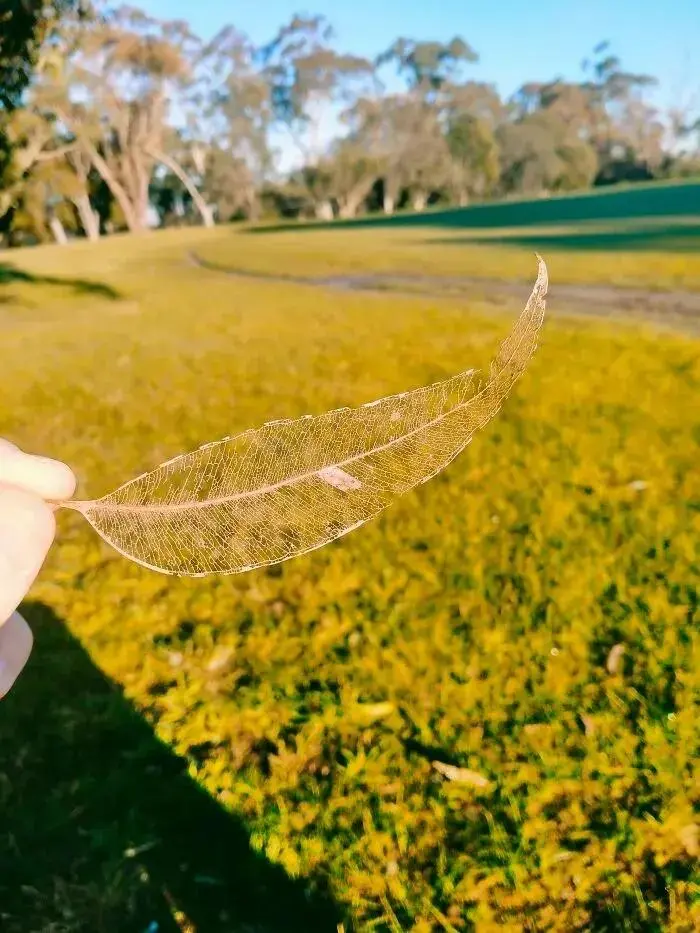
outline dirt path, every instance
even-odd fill
[[[587,316],[619,322],[651,324],[655,327],[700,337],[700,293],[681,291],[657,292],[636,288],[623,288],[612,286],[556,283],[550,285],[548,303],[558,314],[574,317]],[[473,300],[484,300],[496,305],[509,305],[527,298],[529,284],[476,277],[434,276],[405,273],[393,274],[371,273],[359,275],[320,277],[305,277],[237,269],[210,262],[190,251],[188,258],[191,263],[203,269],[232,277],[308,285],[345,291],[399,294],[403,296],[458,297]]]

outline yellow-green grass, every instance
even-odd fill
[[[371,265],[395,267],[397,260],[410,271],[431,270],[485,276],[489,267],[498,278],[522,275],[525,269],[502,271],[503,265],[513,258],[513,250],[537,250],[559,254],[561,281],[638,284],[654,289],[684,287],[697,288],[700,241],[700,180],[690,180],[614,186],[541,198],[521,197],[458,208],[435,207],[418,213],[405,210],[391,216],[374,214],[347,221],[268,224],[254,231],[268,240],[292,232],[285,247],[307,267],[310,248],[320,253],[318,258],[328,262],[326,243],[333,238],[332,255],[341,256],[342,234],[348,235],[345,244],[351,260],[360,243],[360,267],[365,253],[382,246]],[[459,246],[483,244],[492,248],[485,250],[460,252]],[[297,232],[318,234],[303,244]],[[411,249],[411,244],[420,244],[422,250]],[[271,243],[267,252],[275,255]]]
[[[401,273],[413,275],[439,275],[525,281],[532,275],[533,252],[538,251],[547,256],[555,282],[575,284],[602,284],[621,287],[640,286],[654,291],[675,290],[700,291],[700,250],[679,253],[660,244],[649,250],[584,249],[566,245],[565,235],[568,228],[527,227],[527,241],[520,242],[521,229],[477,230],[399,225],[378,227],[335,227],[268,231],[263,228],[231,228],[227,235],[218,235],[212,240],[205,237],[194,248],[201,257],[212,262],[226,262],[232,269],[269,274],[284,274],[308,277],[365,273]]]
[[[327,548],[276,567],[239,576],[191,580],[161,576],[123,560],[74,515],[60,513],[57,543],[24,609],[37,630],[34,661],[0,711],[0,921],[6,930],[143,931],[155,920],[162,930],[415,930],[594,930],[693,931],[699,924],[697,863],[698,643],[700,343],[639,329],[552,318],[531,367],[496,420],[446,472],[401,500],[379,519]],[[224,231],[154,235],[0,255],[0,299],[3,363],[0,379],[0,433],[28,449],[67,460],[79,476],[81,495],[96,496],[175,454],[264,421],[359,403],[486,363],[517,312],[447,300],[338,293],[311,286],[227,278],[186,263],[188,249],[295,275],[317,262],[344,271],[397,267],[424,253],[437,271],[479,274],[482,250],[433,248],[367,233],[275,238]],[[486,787],[448,781],[431,766],[433,759],[469,769],[489,779]],[[534,258],[514,251],[498,274],[535,275]],[[649,256],[622,256],[630,278],[644,282]],[[550,272],[570,280],[574,272],[557,257]]]

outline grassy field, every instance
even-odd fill
[[[700,343],[682,335],[558,316],[554,300],[538,354],[501,414],[446,472],[397,503],[381,519],[318,552],[279,566],[234,577],[179,579],[152,573],[119,557],[73,514],[61,514],[57,543],[24,608],[37,634],[34,660],[0,711],[0,924],[7,932],[318,931],[695,931],[700,924],[697,826],[700,652],[697,628],[700,556]],[[440,242],[465,231],[407,226],[291,232],[179,231],[0,255],[0,319],[4,352],[0,381],[0,436],[73,465],[84,496],[97,496],[180,452],[264,421],[363,402],[487,363],[524,301],[536,270],[531,245]],[[509,277],[523,282],[522,297],[505,306],[441,297],[343,293],[304,283],[230,277],[192,265],[190,252],[226,267],[295,276],[381,271]],[[553,281],[700,289],[700,252],[669,247],[609,252],[541,246]],[[450,782],[431,762],[468,769],[478,777]]]
[[[516,197],[506,200],[476,204],[460,208],[434,208],[420,212],[402,212],[389,216],[374,214],[347,221],[335,222],[335,226],[374,228],[390,226],[455,228],[486,231],[490,229],[495,237],[502,231],[515,227],[528,228],[550,225],[556,226],[585,223],[596,225],[609,225],[607,240],[618,246],[624,245],[644,248],[648,237],[641,235],[629,237],[629,222],[637,223],[641,232],[645,224],[653,239],[665,250],[678,247],[680,240],[675,238],[675,228],[694,218],[696,224],[700,213],[700,178],[594,188],[580,192],[557,194],[547,197]],[[578,247],[596,245],[593,239],[582,236],[574,242]],[[651,235],[653,223],[658,227]],[[316,227],[328,226],[319,222]]]
[[[294,271],[298,275],[325,275],[358,271],[423,273],[521,280],[530,276],[532,250],[545,251],[556,264],[560,282],[625,286],[640,285],[653,290],[680,288],[700,290],[700,180],[610,188],[533,200],[522,199],[447,210],[434,209],[419,213],[401,213],[391,217],[373,216],[350,221],[271,226],[252,229],[253,238],[263,237],[264,246],[241,239],[234,250],[224,244],[213,252],[240,268],[264,272]]]

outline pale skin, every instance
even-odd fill
[[[17,608],[29,590],[39,572],[54,538],[56,526],[51,501],[69,498],[75,490],[75,477],[67,465],[58,461],[25,453],[8,441],[0,439],[0,699],[9,692],[29,659],[33,642],[32,633]]]

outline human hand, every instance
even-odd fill
[[[25,620],[15,610],[30,588],[42,565],[55,535],[54,509],[45,500],[57,500],[71,497],[75,487],[75,477],[68,466],[58,461],[26,454],[8,441],[0,439],[0,698],[6,695],[28,660],[33,642],[31,631]]]

